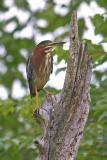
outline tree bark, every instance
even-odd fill
[[[45,120],[45,129],[43,138],[39,141],[37,143],[39,147],[41,152],[40,159],[43,160],[74,160],[75,157],[80,143],[80,140],[83,134],[84,127],[86,123],[89,111],[89,104],[90,102],[89,97],[89,93],[90,83],[92,72],[92,65],[87,49],[87,44],[79,41],[78,30],[77,17],[76,12],[74,12],[71,18],[70,33],[70,42],[69,59],[68,61],[66,73],[64,85],[61,93],[57,95],[54,95],[47,97],[41,109],[40,110],[40,114]]]

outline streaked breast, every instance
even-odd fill
[[[39,70],[38,74],[36,78],[36,82],[37,88],[38,90],[42,89],[49,79],[50,75],[52,71],[53,64],[52,59],[51,49],[49,48],[48,47],[45,51],[45,55],[39,68]]]

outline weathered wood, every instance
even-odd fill
[[[43,160],[74,160],[75,157],[79,146],[80,140],[83,134],[84,126],[85,126],[89,111],[89,91],[90,83],[92,72],[92,65],[88,52],[86,43],[81,42],[79,41],[78,30],[77,16],[75,12],[74,12],[71,19],[70,38],[70,43],[69,58],[66,73],[64,85],[61,93],[57,95],[53,95],[47,98],[44,103],[41,109],[40,110],[40,114],[43,118],[44,115],[45,123],[46,123],[44,135],[42,139],[38,142],[41,149],[41,155],[40,159]]]

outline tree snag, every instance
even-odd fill
[[[78,31],[77,16],[75,11],[72,15],[70,29],[70,42],[69,59],[68,61],[66,73],[64,85],[61,93],[56,95],[54,95],[47,97],[43,105],[40,110],[40,114],[43,119],[44,117],[45,123],[45,129],[44,133],[43,138],[39,141],[37,143],[40,149],[40,159],[43,160],[74,160],[75,157],[80,143],[80,140],[83,134],[84,127],[86,123],[89,111],[89,93],[90,83],[92,72],[92,65],[87,49],[87,44],[79,41]]]

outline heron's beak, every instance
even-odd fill
[[[61,45],[67,42],[52,42],[50,43],[49,44],[49,45],[51,48],[52,53],[55,49],[57,45]]]
[[[48,45],[54,46],[59,45],[66,43],[67,42],[53,42]]]

